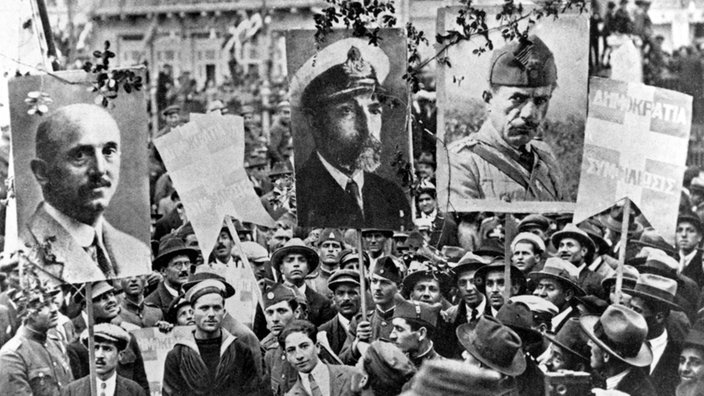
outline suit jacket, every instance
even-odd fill
[[[33,215],[29,219],[21,237],[23,242],[29,246],[46,246],[37,257],[44,271],[69,283],[80,283],[105,279],[104,274],[86,251],[73,238],[45,209],[44,204],[40,203]],[[134,237],[116,229],[106,221],[103,221],[103,242],[115,273],[115,278],[119,278],[148,273],[151,269],[151,250],[147,245]]]
[[[146,396],[147,394],[144,389],[140,387],[137,383],[121,376],[117,374],[116,382],[115,395],[138,396]],[[67,385],[62,391],[62,396],[90,396],[90,380],[89,375],[80,379],[74,381]]]
[[[664,351],[655,369],[649,376],[651,381],[654,386],[656,391],[659,396],[674,396],[677,387],[680,381],[678,373],[678,367],[680,354],[682,350],[681,344],[674,341],[669,337]]]
[[[166,317],[169,305],[170,305],[174,298],[174,296],[168,291],[164,285],[164,281],[162,280],[157,287],[155,291],[151,293],[145,298],[144,303],[153,306],[157,307],[161,309],[164,317]]]
[[[330,396],[351,396],[356,395],[351,388],[351,380],[354,374],[358,374],[360,372],[355,367],[336,365],[327,365],[330,373]],[[300,377],[299,377],[294,385],[286,394],[286,396],[311,396],[306,391],[302,384]]]
[[[332,306],[331,301],[321,294],[317,292],[310,287],[306,287],[305,296],[308,303],[308,317],[311,322],[317,326],[319,326],[332,318],[336,315],[336,311]]]
[[[325,331],[329,343],[332,350],[335,354],[339,354],[347,338],[347,331],[339,321],[337,315],[330,320],[319,327],[318,331]]]
[[[659,396],[656,392],[649,378],[644,370],[632,367],[630,371],[619,383],[615,389],[633,396]]]
[[[698,250],[688,265],[683,269],[682,274],[692,279],[699,285],[704,285],[704,271],[702,267],[703,255],[702,251]],[[679,253],[678,256],[679,259]]]
[[[411,211],[407,195],[394,183],[372,173],[364,172],[364,184],[361,192],[363,203],[363,213],[355,200],[344,191],[327,170],[314,152],[296,173],[297,209],[298,220],[300,225],[325,225],[331,227],[345,227],[366,228],[399,229],[403,226],[407,229],[413,229]],[[403,217],[399,217],[402,211]]]

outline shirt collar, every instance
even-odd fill
[[[420,218],[427,219],[425,218],[433,220],[437,217],[437,209],[434,209],[430,214],[426,214],[422,212],[420,212]]]
[[[102,236],[103,220],[102,216],[97,219],[95,226],[91,226],[80,222],[64,214],[47,202],[44,202],[44,208],[48,214],[58,222],[78,243],[83,248],[92,246],[96,232],[102,244]]]
[[[346,331],[349,329],[350,320],[344,317],[342,314],[338,313],[337,316],[338,320],[343,327]]]
[[[163,284],[166,290],[174,297],[179,295],[178,291],[168,285],[166,281],[164,281]]]
[[[312,374],[318,386],[325,395],[323,388],[329,389],[329,370],[326,364],[320,361],[318,361],[317,365],[308,373],[300,373],[299,371],[299,376],[304,387],[309,393],[312,393],[309,379],[309,375]]]
[[[468,306],[466,306],[467,321],[469,322],[471,318],[471,314],[473,309],[477,309],[477,315],[476,319],[480,318],[483,315],[486,308],[486,298],[482,295],[481,294],[482,300],[480,303],[476,308],[472,308]]]
[[[662,356],[666,347],[668,339],[668,335],[667,330],[664,330],[662,334],[648,341],[649,346],[650,345],[653,355],[653,359],[650,368],[650,374],[654,370]]]
[[[609,390],[614,390],[619,384],[622,379],[630,372],[630,368],[622,372],[606,379],[606,389]]]
[[[552,330],[555,331],[558,326],[559,326],[572,311],[573,308],[571,306],[559,313],[554,317],[553,318],[551,322],[552,326]]]
[[[125,307],[127,309],[138,313],[142,311],[144,307],[144,301],[143,297],[141,303],[135,303],[127,298],[126,297],[122,299]]]
[[[338,169],[331,165],[318,151],[317,154],[323,165],[325,167],[336,182],[344,190],[346,190],[347,183],[350,177],[346,175]],[[361,194],[363,188],[364,182],[364,174],[361,170],[356,170],[353,174],[351,178],[355,181]]]
[[[104,381],[96,377],[97,389],[99,394],[111,395],[115,395],[116,389],[116,382],[117,374],[115,369],[109,378]],[[101,384],[103,381],[106,385],[105,390],[101,389]]]
[[[687,267],[690,263],[694,257],[697,253],[698,249],[695,248],[693,251],[683,257],[683,263],[682,267]]]

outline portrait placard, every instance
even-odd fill
[[[562,212],[574,210],[579,178],[586,112],[588,62],[588,14],[565,13],[556,18],[544,18],[537,21],[525,38],[506,41],[501,35],[500,22],[495,17],[501,8],[485,7],[486,19],[494,48],[484,53],[477,53],[486,41],[480,36],[451,46],[443,56],[447,56],[451,65],[438,65],[438,109],[437,178],[438,202],[441,208],[457,212],[484,211],[509,212]],[[456,23],[459,7],[439,9],[438,30],[440,34],[460,29]]]
[[[19,235],[22,243],[32,248],[30,258],[40,266],[40,275],[70,283],[78,283],[146,274],[151,271],[149,196],[147,173],[147,133],[148,119],[143,91],[120,92],[107,109],[95,103],[97,93],[86,90],[94,77],[81,71],[55,73],[60,79],[44,75],[16,78],[9,82],[12,142]],[[52,103],[45,102],[36,92],[46,92]],[[42,103],[47,105],[46,113],[29,111],[41,108]],[[144,75],[143,70],[134,69],[138,75]]]
[[[368,39],[350,37],[350,31],[337,31],[327,36],[318,50],[314,40],[314,30],[288,30],[286,37],[287,65],[290,72],[290,87],[295,167],[297,215],[299,226],[399,229],[411,229],[412,223],[408,187],[403,185],[401,167],[410,160],[409,136],[407,125],[408,92],[402,76],[406,71],[406,41],[401,29],[387,29],[380,32],[379,46],[370,45]]]

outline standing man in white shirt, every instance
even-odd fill
[[[630,307],[644,317],[648,327],[647,342],[653,352],[653,360],[649,367],[648,372],[658,394],[662,396],[675,395],[676,388],[679,383],[678,366],[682,346],[669,335],[666,328],[669,315],[671,310],[682,310],[675,302],[677,287],[677,281],[659,275],[642,273],[639,278],[633,290],[624,289],[631,296]]]
[[[130,340],[129,334],[120,326],[108,323],[102,323],[94,325],[94,336],[96,371],[97,375],[96,382],[96,388],[100,395],[111,396],[123,395],[134,396],[146,396],[146,392],[140,385],[133,381],[117,374],[118,357],[121,352],[125,350]],[[91,394],[90,375],[69,383],[64,392],[64,396],[87,396]],[[86,329],[81,336],[81,342],[88,348],[88,330]]]

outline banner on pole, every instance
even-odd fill
[[[212,251],[226,215],[230,215],[243,222],[249,222],[269,227],[275,227],[274,222],[263,207],[244,168],[244,126],[242,117],[213,114],[191,114],[192,121],[153,141],[179,194],[205,257]]]
[[[168,333],[162,333],[157,327],[138,329],[131,332],[136,338],[144,363],[144,367],[149,385],[151,395],[156,396],[161,395],[162,384],[164,372],[164,363],[167,355],[178,341],[193,337],[191,334],[195,326],[176,326]]]
[[[642,212],[656,230],[668,240],[672,240],[674,236],[690,132],[692,97],[681,93],[636,83],[630,83],[593,77],[590,82],[589,107],[582,164],[582,169],[574,220],[577,223],[625,198],[629,198]]]

